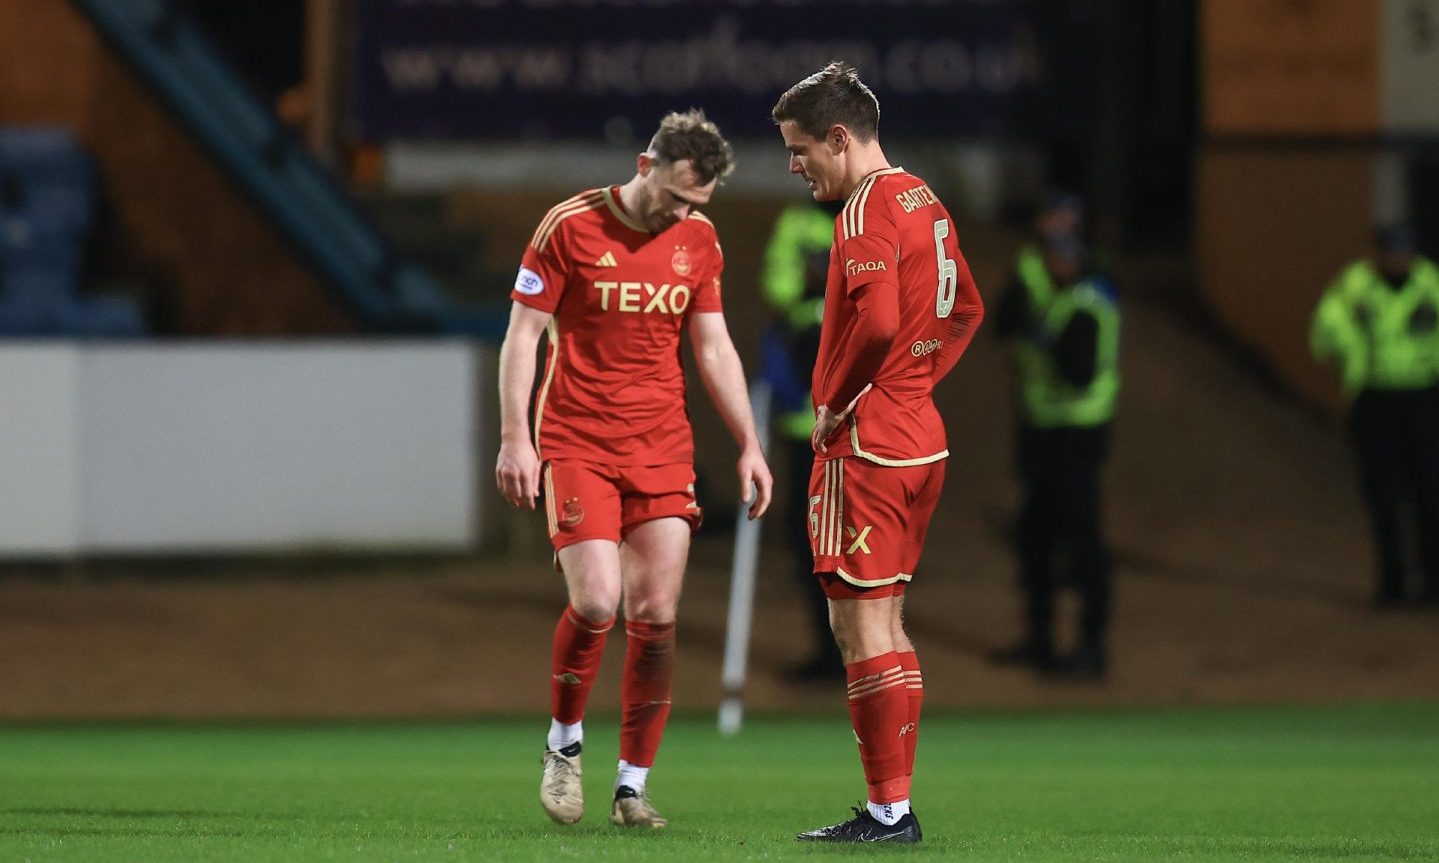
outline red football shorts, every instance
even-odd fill
[[[898,467],[883,466],[855,457],[816,461],[811,477],[808,518],[815,573],[819,575],[824,592],[830,599],[871,599],[902,595],[919,562],[927,530],[940,496],[947,463],[942,459],[928,464]]]
[[[699,528],[703,516],[695,495],[695,474],[691,463],[639,467],[610,465],[572,460],[558,460],[545,463],[543,476],[545,505],[550,537],[555,550],[586,540],[605,539],[618,543],[633,529],[644,522],[667,517],[679,517],[690,521],[692,530]]]

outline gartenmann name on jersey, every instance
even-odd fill
[[[918,186],[897,194],[895,198],[906,214],[910,213],[919,208],[940,203],[927,184]]]
[[[853,259],[848,259],[846,265],[846,273],[850,276],[854,276],[862,272],[887,271],[887,267],[884,261],[874,261],[858,262]]]
[[[687,285],[653,284],[648,282],[628,281],[594,281],[593,287],[600,291],[601,309],[605,311],[615,310],[622,313],[641,313],[682,314],[687,308],[692,298],[692,289]]]

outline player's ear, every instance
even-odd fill
[[[648,176],[654,165],[654,158],[647,152],[641,152],[637,157],[636,163],[637,165],[637,173],[642,177]]]
[[[848,128],[841,124],[836,124],[830,130],[826,137],[826,141],[832,154],[837,155],[844,152],[847,148],[851,138]]]

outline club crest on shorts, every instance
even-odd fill
[[[688,275],[691,270],[691,260],[689,255],[683,246],[677,246],[671,260],[671,264],[675,273],[682,277]]]
[[[577,497],[573,497],[566,500],[563,505],[562,512],[562,516],[560,520],[561,525],[565,527],[574,527],[578,525],[583,521],[585,513],[581,504]]]

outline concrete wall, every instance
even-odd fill
[[[192,344],[167,347],[0,344],[0,556],[50,557],[95,554],[291,551],[311,549],[464,550],[475,546],[479,533],[480,398],[489,377],[478,347],[463,342],[356,342],[352,343]]]

